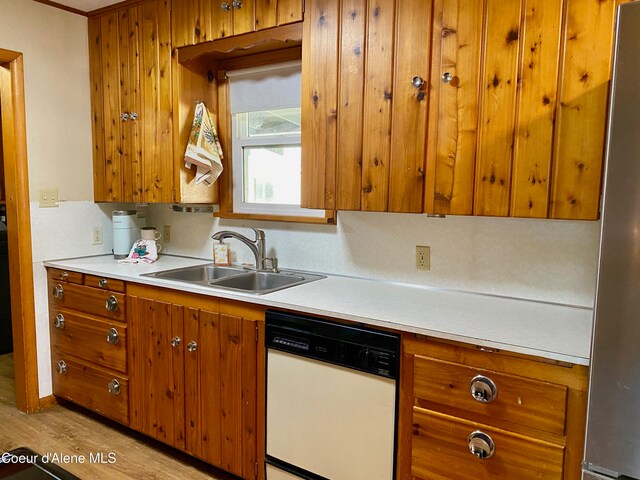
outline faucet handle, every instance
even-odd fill
[[[265,270],[270,270],[275,273],[279,273],[278,265],[278,261],[277,257],[267,257],[263,260],[265,261],[265,265],[264,266]],[[271,264],[271,268],[267,269],[266,267],[266,263],[267,261]]]

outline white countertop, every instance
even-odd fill
[[[45,266],[58,268],[134,282],[286,309],[431,336],[582,365],[589,365],[593,309],[471,293],[441,290],[427,287],[339,276],[332,276],[316,281],[263,295],[247,294],[151,277],[142,277],[141,274],[211,263],[207,260],[164,255],[154,264],[118,264],[110,255],[46,261]]]

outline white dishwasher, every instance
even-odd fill
[[[395,478],[396,426],[400,340],[398,335],[280,312],[268,311],[266,316],[267,378],[266,418],[266,480],[297,480],[301,478],[312,480],[390,480]]]

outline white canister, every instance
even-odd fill
[[[127,257],[131,249],[133,244],[138,238],[140,228],[136,210],[114,210],[112,214],[114,247],[113,248],[114,258],[118,259],[122,259]]]

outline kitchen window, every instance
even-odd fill
[[[233,212],[244,214],[296,216],[305,217],[325,217],[325,211],[300,208],[301,190],[301,114],[300,104],[301,93],[301,66],[298,60],[288,62],[225,72],[229,82],[230,107],[232,131]]]

